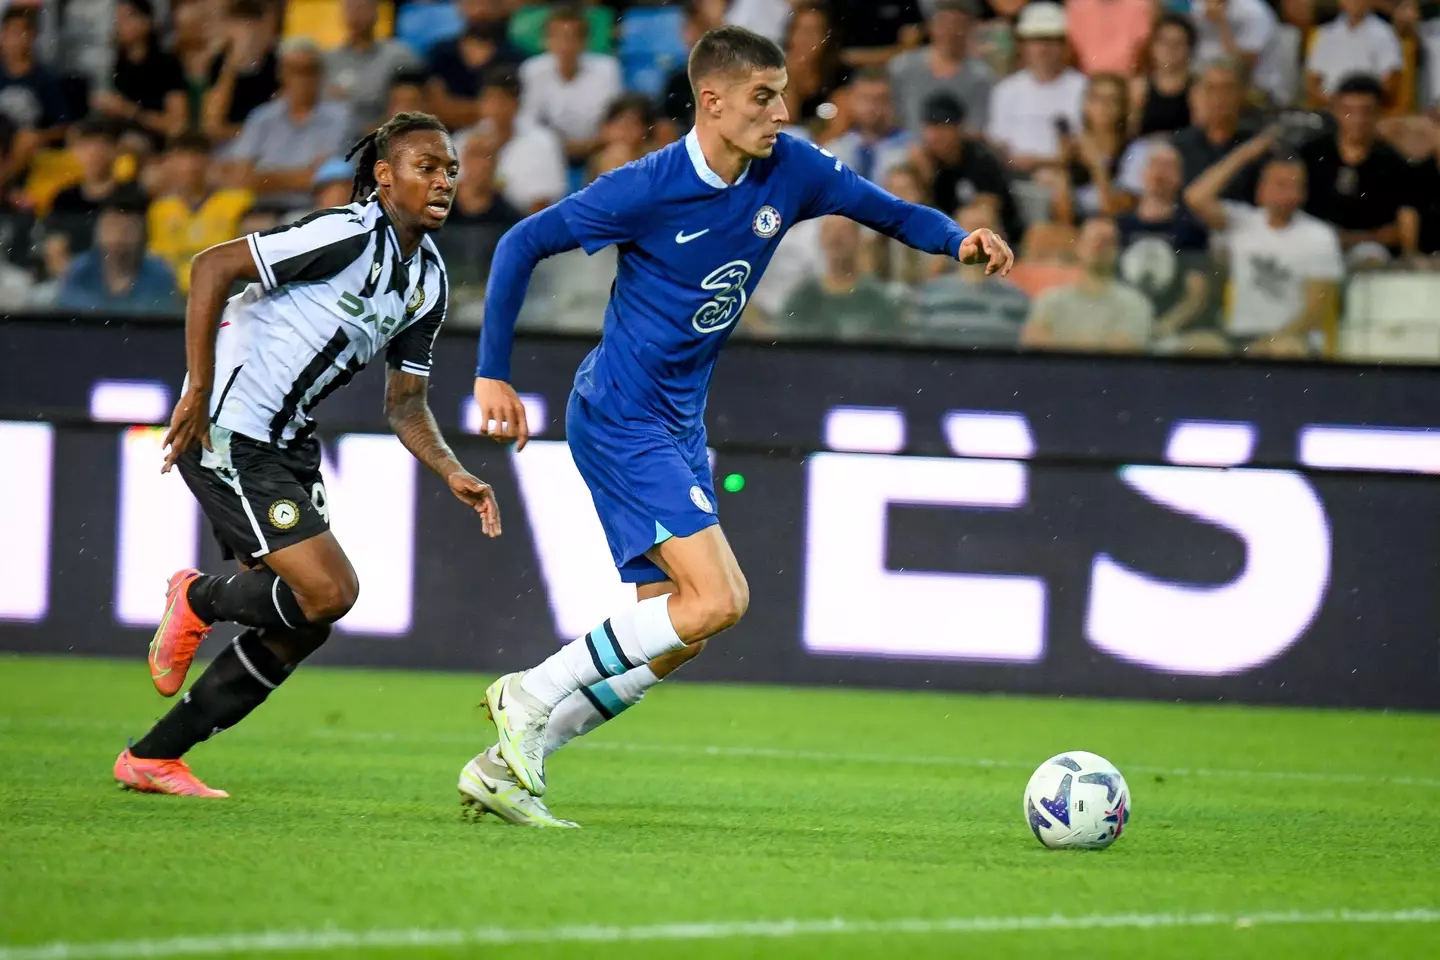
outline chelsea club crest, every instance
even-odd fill
[[[763,239],[770,239],[777,235],[781,227],[782,222],[780,214],[774,207],[767,205],[759,209],[752,222],[752,228],[755,234]]]

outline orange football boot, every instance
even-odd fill
[[[189,585],[202,574],[196,569],[184,569],[172,575],[167,586],[167,606],[149,647],[149,664],[155,688],[165,697],[172,697],[183,687],[188,670],[200,644],[209,633],[211,627],[193,612],[187,597]]]
[[[229,798],[226,791],[210,788],[197,778],[182,759],[156,759],[136,758],[127,747],[117,758],[114,768],[114,778],[125,788],[142,792],[210,798]]]

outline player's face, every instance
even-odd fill
[[[447,134],[437,131],[416,131],[391,144],[388,161],[382,160],[376,166],[377,181],[386,189],[393,208],[424,230],[431,231],[441,229],[449,214],[458,180],[458,162],[451,139]]]
[[[717,120],[722,137],[746,156],[757,158],[769,157],[773,151],[780,131],[790,118],[782,96],[788,82],[788,75],[784,68],[752,71],[749,76],[722,89],[715,101],[711,112]]]

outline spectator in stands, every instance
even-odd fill
[[[478,101],[487,70],[496,64],[518,64],[523,56],[511,46],[507,38],[507,14],[503,0],[462,0],[461,9],[464,19],[464,31],[453,39],[438,43],[431,51],[429,57],[430,78],[427,89],[431,111],[452,127],[465,127],[479,119]]]
[[[385,120],[401,112],[424,112],[428,106],[427,87],[428,76],[421,70],[407,70],[397,73],[390,82],[384,114]]]
[[[1254,355],[1304,355],[1322,345],[1325,326],[1335,316],[1344,265],[1339,237],[1333,228],[1303,212],[1306,199],[1306,167],[1300,160],[1268,156],[1278,138],[1273,128],[1235,148],[1185,189],[1184,200],[1193,212],[1213,230],[1225,230],[1230,282],[1226,328],[1229,347]],[[1258,161],[1263,163],[1256,193],[1257,206],[1220,199],[1227,182]]]
[[[1279,0],[1280,22],[1266,52],[1266,59],[1272,76],[1264,87],[1273,107],[1288,108],[1304,102],[1304,63],[1316,23],[1315,0]]]
[[[829,0],[829,9],[845,64],[851,68],[884,67],[900,52],[918,47],[922,41],[924,17],[918,0]]]
[[[1189,20],[1177,14],[1167,12],[1156,24],[1149,46],[1149,69],[1146,75],[1131,78],[1131,129],[1136,136],[1173,133],[1189,126],[1191,120],[1189,102],[1192,80],[1192,58],[1196,37],[1195,29]]]
[[[9,182],[0,182],[0,258],[18,266],[28,266],[34,263],[36,256],[34,241],[34,217],[28,202],[23,202],[19,192],[11,189]],[[9,170],[17,132],[14,125],[0,113],[0,172]]]
[[[1020,334],[1022,346],[1037,348],[1130,352],[1143,351],[1150,340],[1154,311],[1145,296],[1116,279],[1118,234],[1115,222],[1107,217],[1095,217],[1086,221],[1080,231],[1075,250],[1084,274],[1076,284],[1048,289],[1038,297]]]
[[[912,137],[907,132],[896,127],[889,78],[884,69],[868,68],[860,71],[849,86],[848,112],[851,128],[826,146],[835,156],[860,175],[874,182],[883,183],[890,168],[906,161]]]
[[[1383,87],[1374,77],[1355,73],[1335,86],[1329,107],[1337,128],[1335,134],[1314,139],[1300,149],[1307,171],[1308,195],[1305,212],[1338,228],[1342,248],[1354,257],[1388,259],[1385,250],[1398,252],[1400,211],[1418,202],[1409,167],[1403,155],[1376,136],[1382,107]]]
[[[482,296],[495,250],[501,236],[522,219],[523,214],[503,197],[496,182],[497,139],[493,135],[475,134],[466,139],[460,153],[461,171],[459,184],[446,229],[435,236],[449,273],[453,299],[478,299]]]
[[[37,148],[57,143],[63,140],[69,116],[69,109],[60,79],[40,62],[35,51],[35,29],[33,12],[10,4],[0,16],[0,113],[10,120],[18,131],[12,163],[16,169],[23,169]]]
[[[210,85],[210,69],[214,46],[211,33],[216,27],[212,21],[215,5],[214,0],[171,0],[172,51],[179,63],[185,80],[186,111],[184,129],[200,129],[203,124],[203,108],[204,96]]]
[[[56,305],[62,280],[68,274],[72,260],[69,249],[67,237],[62,233],[41,234],[36,245],[39,252],[40,262],[39,276],[29,295],[29,306],[38,309],[49,309]]]
[[[1023,226],[1001,158],[981,140],[966,136],[963,129],[964,115],[962,105],[947,93],[934,94],[925,107],[924,124],[919,141],[911,146],[910,161],[929,188],[929,204],[946,211],[978,204],[992,206],[1008,237],[1015,239],[1023,233]]]
[[[792,16],[792,0],[733,0],[725,17],[726,23],[745,27],[764,36],[783,46],[783,41]]]
[[[349,205],[353,192],[353,178],[355,170],[353,163],[340,156],[335,156],[326,161],[318,168],[312,181],[312,200],[310,210],[315,211]]]
[[[59,287],[58,306],[67,310],[150,315],[172,314],[178,307],[173,273],[162,260],[145,252],[145,211],[142,198],[131,196],[111,198],[102,209],[97,219],[95,247],[72,261]]]
[[[1134,209],[1121,214],[1115,219],[1119,238],[1119,277],[1149,298],[1156,318],[1154,333],[1157,339],[1173,337],[1191,328],[1204,317],[1209,303],[1209,240],[1207,228],[1180,201],[1183,171],[1180,156],[1173,146],[1165,142],[1151,151],[1144,177],[1144,189]]]
[[[823,219],[820,226],[820,245],[824,252],[826,265],[822,276],[804,281],[791,295],[784,310],[774,320],[775,331],[787,336],[857,339],[894,333],[894,303],[887,297],[881,284],[861,269],[861,238],[859,225],[847,218],[831,216]]]
[[[689,81],[687,64],[681,63],[667,79],[661,101],[661,116],[672,125],[672,129],[665,132],[663,139],[669,143],[694,126],[694,113],[693,92]],[[723,25],[726,6],[725,0],[685,0],[684,11],[683,37],[687,51],[693,48],[704,33]]]
[[[1238,64],[1224,59],[1205,65],[1192,88],[1191,108],[1192,125],[1175,134],[1172,141],[1180,153],[1187,185],[1248,138],[1250,134],[1241,128],[1244,89]],[[1225,197],[1249,202],[1253,197],[1255,170],[1243,172],[1227,189]]]
[[[1404,118],[1404,127],[1397,141],[1409,163],[1413,202],[1416,208],[1414,215],[1402,217],[1402,246],[1408,255],[1433,257],[1440,252],[1440,124],[1427,115]]]
[[[451,226],[465,226],[484,225],[507,229],[520,221],[525,215],[506,200],[499,190],[496,183],[498,144],[493,136],[477,135],[467,140],[461,152],[461,177],[447,224]]]
[[[785,35],[784,48],[786,52],[788,83],[784,96],[792,124],[804,125],[816,120],[832,118],[835,95],[849,80],[849,71],[843,62],[841,46],[833,31],[833,24],[827,7],[813,0],[804,0],[796,4]],[[822,106],[827,104],[827,117],[820,117]]]
[[[115,174],[117,156],[118,122],[106,117],[90,117],[73,126],[70,149],[80,168],[80,181],[56,194],[52,200],[45,226],[45,233],[62,233],[67,237],[70,254],[77,254],[89,249],[92,243],[96,217],[102,207],[121,187]]]
[[[114,61],[106,83],[92,95],[91,107],[95,112],[138,124],[160,142],[184,129],[187,121],[186,78],[179,60],[163,48],[156,33],[154,9],[151,0],[118,0],[115,6],[115,48]]]
[[[923,342],[983,346],[1015,346],[1029,310],[1029,300],[1025,293],[1006,279],[985,277],[985,266],[967,266],[950,261],[945,264],[945,272],[927,282],[917,291],[903,328],[903,337]],[[990,206],[973,206],[956,211],[956,222],[967,231],[1000,228]]]
[[[253,197],[249,190],[214,187],[209,178],[211,143],[202,133],[188,132],[175,137],[170,143],[163,158],[167,190],[150,204],[147,219],[150,252],[164,261],[175,274],[178,291],[188,294],[191,259],[203,249],[236,238],[240,219],[252,204]]]
[[[928,22],[929,46],[899,54],[889,64],[895,106],[902,125],[916,135],[921,128],[924,104],[934,93],[947,92],[963,105],[967,126],[973,134],[986,130],[990,97],[996,81],[995,73],[983,59],[970,55],[972,29],[979,14],[979,0],[934,0]]]
[[[1197,31],[1196,59],[1203,64],[1222,57],[1231,58],[1239,64],[1242,78],[1258,83],[1265,68],[1260,61],[1276,31],[1277,19],[1273,10],[1262,0],[1196,0],[1190,7],[1192,18]]]
[[[1062,222],[1072,223],[1102,213],[1116,213],[1121,204],[1120,193],[1112,189],[1120,161],[1128,143],[1129,123],[1127,113],[1128,87],[1124,78],[1113,74],[1097,74],[1089,79],[1084,100],[1082,126],[1077,134],[1065,129],[1061,136],[1062,156],[1066,162],[1063,198],[1057,218]]]
[[[378,0],[342,0],[342,12],[345,28],[345,41],[325,56],[325,97],[348,103],[354,125],[352,134],[368,132],[389,118],[385,113],[392,81],[400,71],[418,68],[422,62],[409,47],[396,39],[377,39],[376,34],[379,15]]]
[[[239,135],[243,124],[255,109],[271,100],[279,92],[279,69],[273,22],[267,0],[229,0],[228,14],[224,23],[225,43],[212,57],[210,69],[210,88],[203,100],[203,130],[216,145],[227,144]]]
[[[951,258],[933,256],[915,249],[900,241],[874,231],[866,230],[863,234],[865,264],[886,286],[891,295],[900,298],[938,273]],[[890,167],[883,183],[884,188],[893,195],[910,203],[928,205],[932,202],[919,172],[909,162]]]
[[[599,128],[609,104],[623,92],[619,62],[612,56],[587,52],[589,25],[583,11],[573,5],[555,8],[546,26],[547,53],[531,58],[520,66],[522,88],[520,112],[524,123],[547,127],[559,135],[564,144],[567,158],[573,163],[584,163],[600,145]]]
[[[651,131],[654,125],[654,112],[649,98],[641,94],[626,94],[613,101],[607,110],[600,132],[601,145],[588,164],[588,179],[592,179],[644,156],[652,150]]]
[[[1066,123],[1071,131],[1080,127],[1086,83],[1084,75],[1064,66],[1067,21],[1062,6],[1048,0],[1037,0],[1024,7],[1016,27],[1024,68],[997,83],[992,94],[986,138],[1001,151],[1012,171],[1027,175],[1041,166],[1059,161],[1061,151],[1060,130]]]
[[[1129,76],[1135,72],[1151,36],[1156,8],[1155,0],[1066,0],[1065,9],[1068,20],[1068,36],[1076,57],[1076,65],[1087,75],[1114,74]]]
[[[314,173],[323,162],[338,153],[344,153],[352,124],[349,107],[337,102],[320,100],[323,65],[318,47],[307,38],[285,40],[281,48],[281,92],[276,99],[254,110],[245,122],[241,134],[233,147],[233,158],[242,166],[237,182],[256,193],[293,206],[306,204]]]
[[[1321,109],[1327,107],[1343,81],[1352,75],[1361,74],[1377,78],[1382,90],[1384,102],[1394,102],[1398,95],[1403,62],[1400,43],[1392,26],[1373,13],[1374,0],[1339,0],[1340,15],[1317,31],[1306,59],[1305,83],[1308,103],[1312,108]]]
[[[557,134],[547,127],[521,127],[517,121],[521,92],[519,80],[513,71],[502,66],[487,71],[480,102],[480,121],[461,138],[476,134],[489,136],[495,139],[496,177],[506,201],[525,214],[533,213],[559,200],[569,192],[563,144]]]

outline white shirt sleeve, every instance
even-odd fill
[[[1249,0],[1231,22],[1238,48],[1248,53],[1258,54],[1265,49],[1276,29],[1278,21],[1274,13],[1261,0]],[[1231,0],[1231,4],[1236,4],[1238,0]]]
[[[543,99],[542,90],[544,83],[542,72],[548,55],[542,55],[524,61],[519,68],[519,76],[521,83],[521,90],[514,129],[527,129],[532,126],[539,125]]]
[[[1316,32],[1315,38],[1305,59],[1305,70],[1309,73],[1325,76],[1325,62],[1329,54],[1329,41],[1332,35],[1328,28],[1322,28]]]
[[[1389,74],[1403,70],[1403,58],[1401,46],[1392,26],[1372,16],[1379,25],[1377,31],[1377,68],[1382,80]]]
[[[247,235],[246,239],[264,290],[271,291],[288,283],[325,280],[336,275],[361,256],[369,245],[372,232],[351,208],[341,207],[325,210],[286,226]]]
[[[1333,227],[1320,221],[1313,221],[1315,228],[1315,235],[1313,243],[1307,245],[1305,261],[1301,266],[1302,274],[1307,279],[1340,281],[1344,275],[1344,259],[1338,234]]]
[[[988,113],[989,117],[985,133],[987,138],[1007,151],[1012,149],[1013,137],[1011,129],[1011,121],[1014,115],[1011,93],[1014,85],[1007,80],[996,84],[991,93]]]

